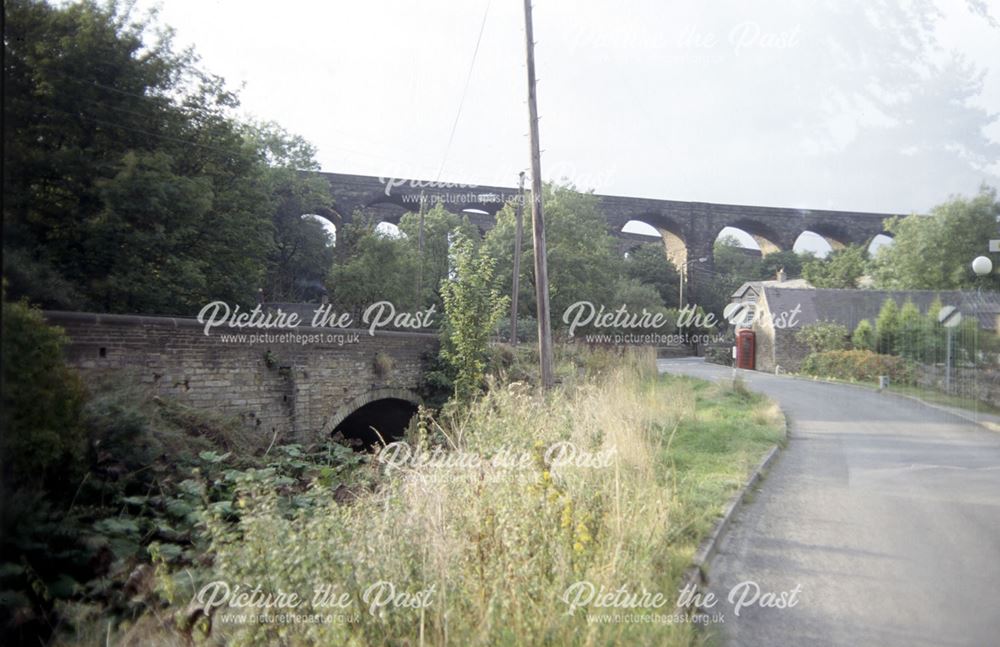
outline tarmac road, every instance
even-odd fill
[[[888,646],[1000,645],[1000,434],[914,401],[874,391],[748,371],[738,371],[749,387],[778,401],[790,421],[789,443],[751,501],[736,514],[708,568],[709,590],[720,600],[711,611],[724,613],[724,622],[713,624],[728,645],[869,645]],[[688,358],[659,361],[660,370],[714,380],[730,380],[734,370]],[[749,580],[758,584],[762,592],[758,602],[742,608],[738,617],[727,597],[734,587]],[[764,592],[790,592],[800,586],[795,607],[759,607]],[[747,584],[735,594],[751,603],[755,589]]]

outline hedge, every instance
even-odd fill
[[[839,379],[870,382],[877,382],[879,376],[887,375],[892,383],[907,384],[915,384],[917,376],[917,368],[914,363],[900,357],[875,353],[869,350],[836,350],[809,354],[802,363],[802,372],[809,375]]]

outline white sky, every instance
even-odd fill
[[[981,88],[962,86],[957,77],[904,66],[922,56],[904,54],[886,26],[904,24],[894,0],[717,0],[706,2],[536,0],[535,23],[541,141],[544,179],[570,178],[578,187],[603,193],[697,201],[895,212],[925,211],[953,194],[973,194],[982,182],[1000,186],[1000,122],[963,105],[1000,113],[1000,28],[969,11],[966,0],[940,0],[928,15],[937,46],[924,52],[924,61],[942,63],[955,51],[983,73]],[[175,27],[177,45],[194,45],[206,68],[242,88],[243,109],[256,118],[273,120],[315,144],[323,170],[399,177],[512,186],[528,161],[522,2],[491,0],[481,43],[451,149],[446,150],[488,0],[270,1],[164,0],[160,20]],[[934,0],[907,0],[903,6],[935,6]],[[870,97],[890,100],[879,107]],[[140,0],[142,9],[158,3]]]

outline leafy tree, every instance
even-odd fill
[[[624,260],[624,268],[625,276],[652,287],[656,290],[661,304],[676,306],[679,296],[679,275],[675,266],[667,257],[664,247],[661,243],[645,243],[632,250]]]
[[[411,303],[414,290],[412,278],[416,276],[417,260],[405,239],[393,237],[377,229],[374,222],[361,219],[344,227],[341,244],[345,247],[345,260],[334,264],[330,274],[328,286],[333,302],[340,308],[357,311],[380,300],[388,300],[398,307]]]
[[[790,250],[783,250],[785,251],[773,252],[762,257],[761,262],[761,275],[769,280],[775,278],[779,270],[783,269],[788,279],[799,278],[802,274],[804,260],[809,257]]]
[[[881,354],[891,354],[895,352],[899,329],[899,309],[895,301],[891,298],[885,300],[875,321],[875,351]]]
[[[314,168],[309,149],[276,128],[241,123],[230,116],[238,101],[221,80],[198,69],[194,53],[172,51],[169,31],[159,31],[128,4],[85,2],[55,6],[33,0],[13,0],[4,4],[4,251],[24,261],[9,275],[11,297],[27,296],[43,306],[137,312],[190,314],[208,300],[252,301],[266,281],[286,297],[289,275],[304,268],[288,245],[314,231],[306,222],[288,226],[288,199],[303,196],[295,170]],[[309,273],[324,275],[309,262]]]
[[[5,300],[2,307],[2,406],[0,410],[0,449],[3,483],[8,487],[52,485],[58,482],[66,483],[67,477],[80,467],[87,452],[85,431],[79,420],[85,394],[81,380],[64,362],[62,348],[66,340],[62,331],[47,324],[39,311],[21,302],[10,303]]]
[[[797,341],[806,344],[812,353],[821,353],[829,351],[846,350],[849,346],[849,331],[841,323],[821,321],[803,326],[796,334]]]
[[[858,350],[874,350],[876,344],[875,331],[869,319],[863,319],[858,324],[854,331],[851,339],[851,343],[854,348]]]
[[[743,247],[735,236],[725,235],[718,239],[713,246],[713,252],[715,271],[721,274],[730,275],[741,283],[746,281],[761,280],[775,277],[765,275],[762,263],[762,258],[752,250]]]
[[[615,239],[608,233],[606,223],[599,211],[596,197],[591,193],[579,193],[571,186],[546,184],[543,190],[543,207],[545,215],[550,295],[550,313],[555,331],[567,306],[582,300],[600,304],[609,304],[614,296],[614,283],[622,272],[622,260],[618,257]],[[496,259],[496,273],[502,293],[509,294],[512,286],[514,229],[514,205],[508,204],[497,215],[496,225],[487,234],[484,241],[486,253]],[[533,315],[536,311],[533,264],[534,260],[530,228],[526,226],[522,255],[519,306],[521,313]]]
[[[867,251],[864,247],[857,245],[851,245],[844,248],[832,251],[826,258],[813,258],[806,261],[803,266],[803,277],[816,287],[829,288],[857,288],[859,279],[865,274],[867,263]]]
[[[398,227],[405,237],[402,243],[414,257],[417,271],[411,275],[399,277],[410,287],[414,300],[417,296],[417,280],[419,275],[422,304],[417,304],[420,309],[433,304],[437,306],[439,311],[442,304],[441,285],[448,275],[451,242],[460,230],[467,238],[477,237],[477,231],[467,218],[447,211],[441,203],[437,203],[424,214],[423,233],[423,249],[420,248],[420,215],[416,213],[407,213],[402,216]]]
[[[301,170],[314,170],[318,168],[314,160],[315,148],[300,137],[289,134],[277,125],[269,123],[248,127],[248,132],[268,164],[261,177],[269,199],[266,210],[271,213],[272,232],[264,281],[265,297],[271,301],[313,301],[319,296],[333,263],[334,241],[321,222],[308,216],[322,212],[332,204],[328,183],[321,177],[303,174]]]
[[[730,302],[731,294],[745,282],[761,280],[764,278],[760,264],[760,258],[748,253],[734,236],[725,235],[716,241],[713,248],[714,270],[708,271],[696,260],[688,265],[688,275],[697,287],[697,294],[694,295],[698,302],[698,306],[704,311],[714,313],[720,317],[726,304]]]
[[[452,275],[442,283],[445,325],[442,332],[443,338],[441,354],[454,373],[453,381],[456,398],[462,402],[478,394],[482,388],[487,364],[489,339],[497,323],[504,315],[509,303],[496,287],[494,268],[495,260],[484,252],[473,240],[460,231],[456,235],[451,250]]]
[[[874,274],[878,286],[890,289],[954,289],[971,288],[979,285],[970,265],[973,258],[986,253],[986,241],[996,237],[1000,221],[1000,202],[995,189],[983,186],[973,199],[957,197],[934,208],[928,216],[916,215],[886,221],[886,230],[894,236],[893,244],[881,247],[876,254]],[[983,281],[981,288],[1000,290],[1000,273],[996,272]]]
[[[614,288],[614,295],[609,306],[614,309],[624,305],[630,314],[641,315],[644,310],[652,315],[662,315],[663,325],[655,329],[646,330],[633,328],[623,329],[617,332],[638,334],[649,333],[657,333],[661,334],[670,333],[675,329],[677,318],[677,309],[667,309],[663,304],[659,294],[653,286],[633,278],[621,278],[616,281]]]

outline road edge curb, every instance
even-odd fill
[[[812,377],[788,373],[783,373],[779,377],[788,377],[802,381],[817,382],[834,385],[844,386],[861,389],[870,392],[894,397],[907,399],[921,404],[925,406],[954,416],[977,425],[986,430],[995,433],[1000,433],[1000,429],[992,427],[990,421],[977,420],[960,412],[961,410],[954,407],[949,407],[930,402],[914,395],[895,392],[890,390],[882,390],[874,386]]]
[[[757,466],[751,473],[744,484],[728,501],[723,513],[707,537],[703,540],[683,576],[679,590],[693,586],[693,591],[699,591],[708,581],[706,565],[716,553],[721,539],[747,494],[763,477],[780,454],[789,437],[789,424],[787,416],[782,409],[784,421],[784,440],[771,446],[767,453]],[[675,605],[675,613],[684,613],[691,610],[685,606]]]

